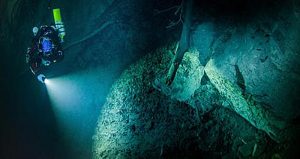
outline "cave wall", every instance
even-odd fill
[[[194,59],[189,61],[184,59],[177,73],[173,84],[169,87],[160,82],[166,73],[176,49],[165,47],[150,53],[139,61],[128,68],[114,84],[101,111],[94,139],[94,152],[95,158],[174,158],[178,157],[195,158],[200,156],[210,158],[273,158],[277,157],[288,158],[298,155],[294,148],[298,146],[299,136],[299,95],[300,86],[299,65],[299,2],[294,0],[288,1],[277,0],[273,1],[229,1],[223,0],[219,1],[196,1],[193,22],[191,29],[191,46],[190,51],[196,55],[192,56],[186,51],[186,59],[190,57],[199,57],[199,61]],[[274,118],[267,119],[270,113],[280,119],[280,123],[285,122],[287,127],[281,127],[281,123],[277,125],[280,130],[286,133],[279,137],[281,141],[272,138],[265,122],[275,122]],[[209,60],[214,61],[214,66],[220,76],[219,81],[215,81],[199,72],[208,65]],[[233,98],[236,94],[249,107],[241,107],[240,112],[232,109],[232,105],[243,105]],[[249,120],[244,114],[251,114],[251,118],[263,119],[261,123]],[[258,105],[262,111],[253,111]],[[230,82],[230,87],[224,85]],[[217,85],[222,85],[223,91]]]
[[[300,25],[299,20],[299,2],[292,0],[290,1],[246,1],[241,4],[244,11],[234,10],[230,7],[226,7],[226,1],[222,1],[216,4],[217,11],[211,13],[207,11],[208,15],[198,15],[200,17],[192,38],[194,47],[200,51],[200,59],[204,66],[209,58],[214,59],[217,66],[225,77],[240,87],[242,81],[242,88],[244,92],[279,116],[285,119],[290,120],[299,116],[299,111],[296,104],[300,102],[298,97],[299,91],[299,55],[300,49],[298,45],[300,39],[299,34],[299,29]],[[218,4],[224,2],[222,10],[218,10]],[[238,82],[239,78],[243,80]],[[239,69],[237,73],[236,67]]]

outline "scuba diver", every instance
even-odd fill
[[[62,47],[63,39],[65,35],[64,27],[62,22],[61,20],[60,9],[53,9],[53,13],[55,24],[55,26],[50,26],[44,25],[39,28],[37,27],[33,27],[32,32],[33,32],[33,36],[31,46],[27,49],[26,56],[26,63],[29,64],[30,69],[35,76],[37,76],[38,80],[43,83],[46,77],[43,73],[44,69],[52,64],[62,60],[64,56],[63,50]]]
[[[57,29],[53,26],[41,26],[40,28],[34,27],[33,30],[33,35],[34,35],[31,46],[27,50],[26,57],[26,61],[30,66],[31,71],[35,74],[36,73],[44,66],[48,66],[53,63],[58,62],[56,61],[62,60],[63,56],[63,52],[61,44],[62,40],[59,38]]]

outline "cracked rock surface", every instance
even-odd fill
[[[112,87],[105,104],[102,108],[94,138],[94,158],[194,158],[195,156],[232,158],[241,157],[272,157],[278,148],[282,148],[282,144],[277,144],[272,140],[263,132],[257,129],[239,115],[231,110],[221,106],[224,99],[209,81],[203,84],[195,91],[193,96],[190,101],[185,102],[181,102],[176,99],[166,95],[158,90],[152,87],[156,77],[163,73],[167,73],[167,67],[170,63],[172,56],[171,49],[165,48],[147,55],[135,64],[130,66],[120,77],[118,81]],[[197,99],[192,100],[197,93],[199,95]]]
[[[299,109],[300,97],[299,54],[300,50],[299,27],[299,2],[295,0],[285,1],[275,1],[247,1],[243,12],[224,1],[207,1],[195,2],[197,6],[191,30],[191,46],[190,51],[186,53],[171,86],[166,86],[162,81],[167,72],[173,57],[174,48],[170,46],[149,54],[127,69],[113,86],[100,115],[94,139],[94,158],[196,158],[195,156],[206,158],[291,158],[296,155],[299,136]],[[241,16],[236,16],[236,12],[241,13]]]

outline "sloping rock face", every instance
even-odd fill
[[[102,108],[94,138],[94,158],[193,158],[197,156],[206,157],[244,157],[251,156],[255,145],[258,149],[254,152],[253,156],[271,155],[263,152],[269,151],[267,147],[275,145],[263,132],[259,131],[234,112],[220,106],[224,99],[219,94],[212,84],[208,81],[193,92],[187,101],[181,102],[176,99],[177,96],[168,96],[164,94],[162,89],[154,89],[153,85],[156,79],[167,73],[173,54],[171,49],[161,49],[146,56],[123,73],[118,81],[113,86],[105,104]],[[183,71],[185,67],[192,66],[191,61],[197,61],[197,52],[190,52],[184,57],[183,61],[190,64],[180,66],[179,70]],[[176,92],[184,92],[184,87],[180,87],[182,91]],[[179,86],[180,82],[174,85]]]
[[[94,139],[94,150],[95,158],[190,158],[197,156],[205,157],[240,158],[291,158],[295,156],[298,143],[299,124],[300,80],[300,49],[299,45],[300,39],[299,1],[293,0],[285,2],[278,0],[258,6],[257,12],[243,21],[224,16],[213,17],[213,15],[202,14],[197,16],[191,35],[192,46],[195,51],[187,52],[172,84],[167,86],[161,82],[166,74],[173,56],[173,48],[162,49],[148,55],[125,71],[112,88],[100,116]],[[255,1],[253,7],[261,2]],[[269,8],[261,7],[269,4]],[[281,134],[282,130],[287,132]]]
[[[169,98],[153,88],[152,85],[156,74],[166,71],[168,62],[171,58],[171,53],[165,50],[161,50],[154,55],[150,54],[136,64],[132,66],[122,74],[119,80],[113,86],[101,113],[98,123],[98,127],[94,138],[95,144],[94,143],[95,158],[136,158],[144,156],[151,157],[158,157],[164,154],[168,146],[179,144],[180,137],[186,133],[196,133],[194,132],[183,132],[183,128],[191,125],[195,122],[196,118],[190,117],[193,110],[186,105]]]

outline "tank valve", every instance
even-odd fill
[[[59,8],[55,8],[57,9],[53,9],[53,14],[56,30],[57,28],[58,32],[61,42],[64,42],[64,36],[66,35],[63,22],[62,21],[60,10]]]

